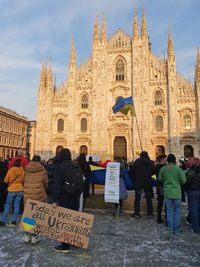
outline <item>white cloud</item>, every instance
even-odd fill
[[[1,27],[0,44],[0,105],[4,105],[14,109],[18,112],[18,109],[33,118],[35,110],[37,89],[39,81],[39,75],[42,63],[46,60],[52,63],[54,72],[56,73],[58,84],[66,79],[72,32],[75,34],[75,44],[77,48],[77,62],[84,58],[91,53],[91,44],[94,19],[97,14],[100,17],[104,14],[106,18],[108,35],[112,34],[118,27],[121,27],[130,34],[132,30],[132,21],[134,8],[136,8],[138,17],[139,26],[141,23],[142,4],[145,8],[148,29],[152,43],[152,50],[157,54],[163,55],[167,47],[167,36],[168,26],[172,26],[173,37],[175,41],[175,47],[177,62],[177,69],[186,76],[189,73],[193,73],[195,59],[196,57],[193,41],[200,43],[196,29],[200,27],[199,16],[195,15],[197,11],[198,1],[192,0],[171,0],[165,1],[154,0],[154,2],[147,0],[127,0],[123,1],[119,0],[76,0],[72,1],[60,0],[55,1],[53,0],[44,1],[38,0],[31,1],[23,0],[0,0],[0,23]],[[186,19],[188,24],[192,24],[190,28],[181,28]],[[192,15],[187,12],[189,10]],[[187,19],[185,14],[188,14]]]

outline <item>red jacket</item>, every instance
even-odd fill
[[[15,161],[15,160],[20,159],[21,161],[21,166],[24,170],[25,168],[28,164],[28,161],[25,157],[21,156],[17,156],[15,157],[10,160],[8,169],[12,168]]]

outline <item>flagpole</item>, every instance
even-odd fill
[[[139,129],[139,126],[137,118],[136,111],[135,112],[135,116],[136,122],[138,133],[140,145],[141,151],[143,150],[142,147],[141,137]],[[135,108],[134,109],[135,111]]]

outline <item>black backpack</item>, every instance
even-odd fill
[[[71,162],[72,163],[66,164],[66,165],[64,173],[65,186],[65,190],[68,195],[76,196],[80,196],[83,191],[84,181],[82,172],[79,166]]]

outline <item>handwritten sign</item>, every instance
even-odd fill
[[[105,202],[119,203],[119,183],[120,167],[120,163],[114,162],[109,162],[106,169],[106,173],[105,188]]]
[[[79,247],[84,248],[88,247],[89,240],[91,232],[94,216],[89,214],[68,209],[60,207],[54,208],[49,204],[42,202],[30,200],[27,200],[25,208],[21,219],[20,228],[25,231],[31,233],[44,236]]]

